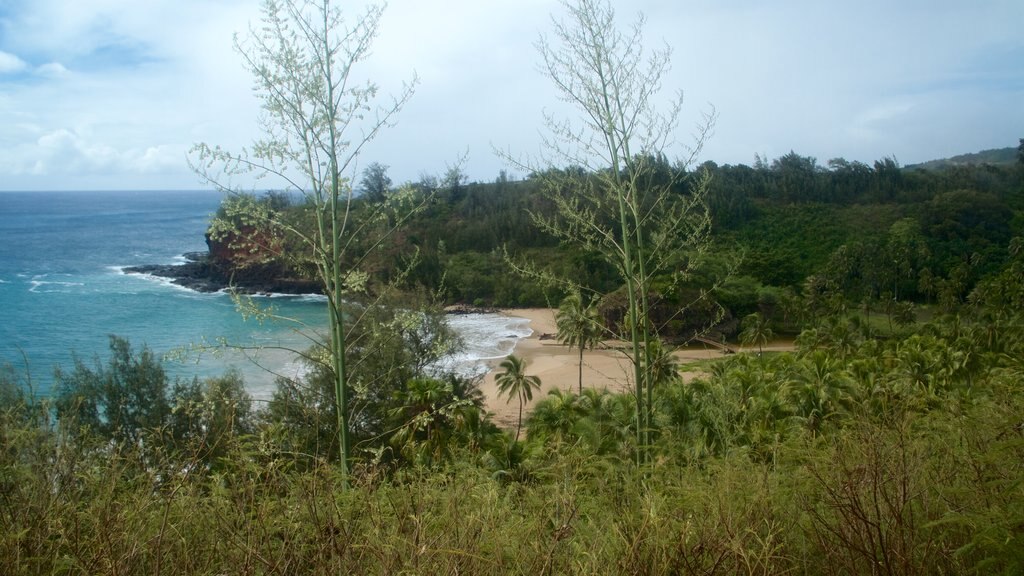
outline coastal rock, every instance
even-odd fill
[[[490,307],[473,306],[468,304],[464,304],[460,303],[451,305],[444,308],[444,313],[451,315],[485,314],[492,313],[499,313],[498,309]]]
[[[292,278],[283,274],[279,266],[271,264],[265,265],[253,264],[243,267],[236,267],[225,253],[221,251],[221,257],[217,259],[211,258],[209,253],[193,252],[184,255],[186,262],[182,264],[166,265],[146,265],[126,267],[123,272],[131,274],[145,274],[171,280],[175,284],[199,292],[207,293],[216,292],[230,288],[245,294],[290,294],[294,295],[323,293],[319,283],[308,279]]]

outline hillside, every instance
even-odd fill
[[[706,286],[719,285],[713,296],[725,310],[723,334],[732,337],[736,320],[756,311],[777,315],[777,321],[792,315],[777,304],[798,297],[812,279],[830,294],[869,305],[899,299],[918,304],[939,301],[951,306],[965,301],[980,281],[997,273],[1006,265],[1011,238],[1024,235],[1021,198],[1022,174],[1015,165],[966,163],[932,169],[908,170],[885,158],[870,165],[835,158],[824,168],[813,158],[791,153],[758,167],[705,164],[699,168],[712,174],[706,200],[712,223],[712,248],[699,270],[681,283],[667,276],[654,283],[667,288],[655,295],[668,314]],[[564,245],[538,230],[531,215],[549,210],[539,176],[523,180],[413,186],[413,193],[426,200],[423,208],[407,221],[401,233],[367,265],[379,284],[392,280],[408,254],[418,254],[411,269],[403,275],[403,289],[437,295],[444,304],[504,307],[552,306],[564,297],[563,289],[519,276],[508,260],[534,262],[549,275],[574,279],[598,295],[612,309],[621,284],[613,268],[581,247]],[[251,291],[286,291],[275,287],[294,284],[303,278],[303,264],[284,243],[270,250],[265,242],[240,237],[227,243],[239,242],[247,259],[232,263],[223,250],[216,254],[222,278],[230,278]],[[302,203],[283,203],[274,196],[256,202],[276,201],[283,218],[302,228],[311,215]],[[691,193],[693,171],[672,186],[681,197]],[[1014,150],[960,156],[956,158],[996,158]],[[681,325],[662,336],[686,338],[687,329]],[[372,212],[372,200],[359,199],[356,214],[363,207]],[[249,230],[258,235],[269,231]]]
[[[1018,149],[1011,147],[990,149],[972,153],[966,153],[948,158],[931,160],[926,162],[906,166],[907,169],[914,169],[937,170],[955,166],[972,165],[981,165],[986,164],[1000,166],[1012,165],[1018,162]]]

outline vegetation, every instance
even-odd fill
[[[755,311],[767,316],[775,334],[794,334],[821,309],[842,302],[848,307],[887,312],[901,307],[937,304],[948,311],[966,303],[972,292],[1011,263],[1010,241],[1024,235],[1023,200],[1024,175],[1019,165],[964,165],[941,170],[901,169],[889,160],[871,166],[834,159],[822,167],[813,158],[795,155],[809,176],[781,191],[794,162],[763,161],[752,167],[702,164],[710,178],[706,197],[713,225],[701,265],[682,275],[655,278],[650,289],[652,311],[662,339],[683,342],[713,323],[712,336],[738,340],[741,320]],[[623,318],[626,307],[624,282],[614,266],[599,254],[559,240],[539,228],[529,213],[552,214],[554,209],[544,190],[544,178],[540,172],[518,182],[499,176],[494,182],[461,184],[459,189],[407,187],[414,202],[424,205],[365,265],[377,285],[399,278],[406,292],[437,294],[442,302],[501,307],[556,306],[574,290],[563,285],[550,285],[510,273],[505,253],[517,255],[516,262],[532,262],[545,277],[573,279],[597,306],[607,325]],[[275,218],[298,222],[309,209],[300,202],[280,209]],[[687,194],[689,179],[700,174],[694,168],[672,187],[673,194]],[[285,258],[280,262],[301,277],[304,273],[298,263]],[[688,262],[686,251],[669,255],[674,264]],[[811,309],[798,306],[800,296],[813,294]],[[363,198],[354,198],[353,209],[362,210]],[[657,173],[670,174],[671,167],[662,164]],[[691,304],[705,290],[703,305]],[[270,196],[264,202],[280,206]]]
[[[250,239],[250,253],[285,253],[280,245],[288,241],[300,245],[286,255],[302,258],[300,266],[313,271],[327,297],[330,339],[318,359],[328,365],[333,380],[338,459],[343,475],[348,469],[351,452],[351,400],[354,390],[348,356],[353,343],[351,322],[365,316],[347,309],[346,302],[368,292],[369,273],[363,265],[415,207],[398,198],[363,207],[370,212],[357,220],[354,216],[352,179],[346,177],[363,147],[390,123],[411,96],[413,87],[407,86],[399,97],[387,104],[378,105],[376,84],[357,84],[354,70],[367,58],[378,30],[383,8],[373,5],[351,25],[339,9],[326,0],[320,3],[284,0],[264,3],[262,27],[251,29],[248,41],[235,43],[254,79],[256,91],[262,101],[265,139],[254,144],[251,151],[232,153],[203,144],[195,147],[196,171],[220,189],[233,193],[230,176],[245,172],[272,176],[290,191],[298,191],[305,198],[306,225],[275,216],[277,212],[262,204],[240,214],[241,227],[236,219],[215,221],[214,229],[227,227],[223,234]],[[378,187],[386,182],[378,177]]]
[[[520,166],[540,172],[541,192],[552,209],[530,213],[537,226],[563,243],[597,257],[616,273],[626,305],[614,321],[605,323],[608,336],[628,342],[638,423],[636,427],[639,445],[649,444],[653,396],[652,354],[660,347],[661,337],[651,293],[657,280],[674,287],[679,278],[690,273],[708,244],[710,217],[704,200],[708,182],[705,174],[688,180],[687,194],[674,193],[673,187],[681,181],[714,124],[714,114],[706,114],[688,158],[670,166],[664,157],[677,129],[682,101],[681,92],[664,111],[656,105],[664,77],[670,66],[670,50],[646,51],[643,42],[643,16],[627,34],[620,30],[610,3],[600,1],[563,2],[569,21],[554,23],[553,42],[543,37],[538,44],[543,70],[565,102],[571,103],[579,122],[546,116],[548,159],[541,165],[527,160]],[[546,277],[526,264],[526,273],[578,293],[589,288],[566,278]],[[663,323],[684,315],[689,305],[679,306]],[[568,162],[573,168],[559,171],[560,163]]]
[[[267,405],[255,408],[236,372],[210,379],[169,381],[154,353],[111,336],[109,357],[57,371],[58,397],[34,398],[31,374],[0,368],[0,573],[243,574],[347,573],[530,574],[1018,574],[1024,571],[1024,175],[1020,164],[901,169],[891,158],[868,165],[834,158],[826,167],[795,153],[745,166],[671,164],[659,151],[666,134],[632,135],[624,114],[586,99],[617,87],[639,105],[667,62],[667,53],[643,61],[637,39],[617,34],[606,5],[585,0],[569,6],[576,24],[555,29],[567,52],[542,47],[551,77],[596,120],[597,149],[565,132],[578,161],[569,167],[541,166],[523,182],[468,183],[456,166],[443,177],[391,188],[386,165],[370,164],[357,195],[342,174],[356,151],[339,145],[351,108],[368,104],[371,87],[348,92],[330,64],[358,63],[374,34],[379,13],[373,8],[338,45],[329,40],[342,24],[326,3],[313,21],[302,5],[268,2],[266,24],[246,50],[277,129],[247,156],[200,147],[201,169],[253,167],[283,176],[288,163],[303,197],[230,195],[210,232],[233,250],[240,268],[265,267],[298,278],[318,278],[331,303],[331,336],[303,353],[310,371],[298,380],[281,379]],[[520,407],[515,433],[493,424],[476,381],[445,374],[436,366],[459,345],[433,302],[509,305],[559,303],[558,338],[581,352],[600,335],[622,337],[636,369],[625,395],[559,382],[524,415],[540,382],[515,355],[502,362],[496,385]],[[739,352],[682,369],[671,347],[697,335],[737,338],[758,353]],[[602,52],[597,71],[626,74],[607,85],[571,69],[594,48]],[[547,283],[517,279],[507,253],[528,263],[533,278],[575,280]],[[795,335],[795,350],[777,353],[764,345],[777,333]],[[372,125],[381,129],[405,96]],[[320,38],[308,53],[297,39]],[[285,133],[297,149],[273,139]],[[626,64],[601,60],[616,53]]]
[[[473,427],[473,403],[443,380],[410,381],[394,417],[409,424],[384,445],[399,447],[404,464],[364,455],[350,477],[325,462],[302,467],[274,438],[288,422],[270,417],[232,420],[247,409],[247,399],[211,382],[174,395],[161,424],[135,430],[131,437],[84,425],[66,412],[55,422],[49,404],[22,393],[14,371],[2,371],[0,418],[0,570],[8,574],[114,571],[127,574],[239,572],[280,573],[547,573],[812,574],[1019,573],[1024,567],[1024,468],[1023,324],[1019,312],[996,315],[981,301],[953,315],[904,328],[897,338],[872,337],[854,316],[833,317],[801,334],[797,352],[727,356],[708,365],[704,376],[688,384],[670,377],[656,387],[651,467],[636,468],[635,404],[629,396],[588,389],[580,395],[555,389],[526,420],[527,441],[515,443],[508,432]],[[147,352],[127,353],[118,343],[108,362],[67,375],[66,388],[107,397],[92,382],[145,372]],[[201,423],[183,416],[206,411]],[[349,478],[351,490],[337,490]]]
[[[560,342],[570,348],[576,347],[579,352],[579,368],[578,393],[583,394],[583,354],[585,349],[592,348],[602,340],[603,333],[597,309],[592,303],[584,304],[582,295],[577,291],[564,298],[555,316],[558,331],[556,336]]]
[[[519,409],[515,436],[513,442],[518,442],[521,430],[524,403],[532,401],[534,390],[540,387],[540,379],[536,376],[526,374],[526,362],[514,355],[510,355],[500,363],[500,367],[503,371],[496,376],[496,382],[500,394],[506,396],[509,402],[514,396],[518,401]]]

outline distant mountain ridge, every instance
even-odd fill
[[[909,169],[918,169],[935,170],[947,168],[952,166],[985,164],[998,165],[1009,165],[1017,162],[1017,148],[1013,147],[1005,147],[1007,148],[990,149],[972,153],[963,154],[943,159],[938,159],[906,166]]]

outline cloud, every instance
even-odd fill
[[[1015,143],[1024,128],[1024,42],[1019,33],[1024,1],[997,0],[968,4],[951,0],[865,0],[853,10],[814,0],[778,0],[769,4],[751,0],[614,0],[622,26],[628,26],[640,10],[648,16],[645,45],[673,47],[673,69],[663,83],[667,91],[686,91],[678,138],[681,144],[710,101],[720,113],[717,129],[702,158],[724,163],[751,162],[756,152],[773,157],[789,152],[870,162],[894,153],[906,162]],[[261,24],[255,0],[79,0],[0,0],[0,69],[0,187],[78,188],[87,174],[102,186],[195,187],[199,182],[186,165],[184,153],[197,140],[235,150],[258,138],[259,106],[251,91],[252,81],[232,47],[232,34]],[[394,181],[415,180],[421,172],[436,173],[469,149],[466,170],[471,179],[490,180],[504,167],[490,146],[525,154],[537,153],[543,111],[564,111],[548,80],[539,73],[533,42],[550,28],[549,12],[562,13],[556,0],[391,0],[370,58],[357,74],[379,82],[382,94],[395,94],[416,70],[422,82],[396,125],[368,147],[360,166],[377,161],[391,166]],[[361,9],[347,1],[342,8],[353,18]]]
[[[51,62],[40,66],[35,70],[36,74],[45,77],[54,79],[64,77],[70,73],[66,67],[57,62]]]
[[[19,72],[28,67],[27,64],[17,56],[8,52],[0,51],[0,74],[9,74]]]
[[[882,138],[887,127],[913,110],[915,106],[910,100],[902,99],[901,100],[885,101],[872,106],[856,115],[849,128],[851,134],[858,139],[868,141],[876,141]]]
[[[41,134],[34,142],[21,145],[6,157],[0,168],[16,176],[75,178],[109,174],[128,176],[165,173],[180,167],[184,151],[168,145],[158,145],[145,148],[120,148],[71,129],[61,128]],[[23,127],[29,131],[35,127]]]

